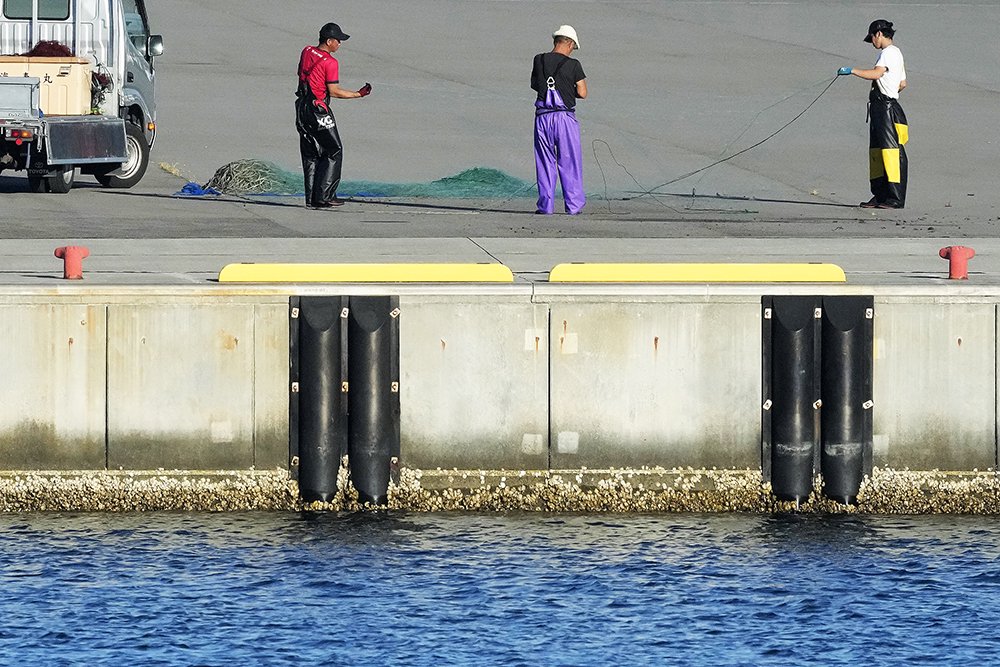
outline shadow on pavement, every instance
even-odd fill
[[[303,209],[303,204],[299,199],[289,197],[289,202],[275,201],[270,201],[262,197],[248,196],[244,197],[235,195],[205,196],[190,196],[169,194],[133,192],[120,190],[108,190],[106,194],[118,196],[135,197],[149,199],[165,199],[199,201],[208,201],[252,204],[262,206]],[[369,204],[392,207],[438,210],[533,215],[535,211],[498,208],[487,206],[483,206],[425,203],[420,202],[388,201],[383,199],[353,198],[347,198],[346,201],[357,204]]]
[[[15,176],[6,176],[0,175],[0,194],[29,193],[27,177],[22,174]],[[101,185],[92,180],[91,176],[81,176],[78,174],[73,185],[73,189],[101,189]],[[90,181],[81,181],[80,178],[90,179]],[[38,193],[41,194],[50,194],[48,193]]]
[[[855,205],[829,202],[766,198],[759,198],[734,195],[678,193],[656,193],[632,191],[626,191],[626,194],[634,194],[634,197],[623,197],[620,201],[636,201],[644,197],[673,197],[683,199],[704,199],[730,201],[793,204],[799,205],[833,207],[852,208],[859,208]]]

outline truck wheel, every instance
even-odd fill
[[[34,193],[53,193],[64,194],[69,192],[74,187],[76,167],[59,167],[54,170],[54,175],[50,177],[40,176],[28,176],[28,182],[29,190]]]
[[[63,194],[67,193],[72,189],[75,179],[75,167],[70,166],[61,168],[56,170],[56,174],[47,180],[48,192]]]
[[[44,193],[48,191],[46,178],[38,176],[29,176],[28,181],[29,191],[35,193]]]
[[[130,188],[137,184],[143,177],[148,165],[149,155],[149,146],[141,129],[133,123],[125,122],[126,136],[126,161],[117,169],[103,173],[96,173],[95,177],[102,186],[110,188],[123,189]]]

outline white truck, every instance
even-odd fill
[[[26,170],[31,191],[67,193],[72,189],[77,171],[94,176],[104,187],[129,188],[139,182],[145,173],[156,132],[153,58],[163,53],[162,36],[150,33],[144,0],[0,0],[0,170]],[[38,43],[57,43],[68,48],[73,57],[25,57]]]

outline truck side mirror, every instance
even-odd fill
[[[157,34],[149,35],[147,46],[147,52],[150,58],[163,55],[163,42],[162,35]]]

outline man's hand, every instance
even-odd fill
[[[329,114],[329,108],[325,101],[321,100],[313,100],[313,104],[315,108]]]
[[[839,77],[840,76],[848,75],[852,74],[852,68],[850,67],[840,67],[837,73]]]
[[[366,82],[362,88],[357,91],[360,97],[364,97],[370,94],[372,90],[371,84]]]

